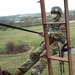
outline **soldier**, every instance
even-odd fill
[[[4,70],[3,72],[2,70],[2,74],[5,75],[20,75],[24,74],[34,65],[33,69],[32,67],[31,75],[41,75],[47,64],[46,52],[45,48],[46,50],[45,46],[45,42],[43,42],[35,51],[31,53],[29,58],[28,59],[23,65],[19,67],[15,74],[12,74]],[[49,40],[50,44],[50,49],[51,55],[56,55],[58,52],[59,54],[59,52],[62,48],[65,42],[66,38],[66,34],[65,25],[61,25],[57,24],[58,25],[48,25],[49,36],[50,40],[49,38],[50,42]],[[51,11],[51,15],[54,23],[55,22],[62,22],[65,21],[61,18],[62,14],[62,11],[60,7],[56,6],[54,6],[55,7],[52,7]],[[45,34],[41,33],[41,37],[42,36]]]

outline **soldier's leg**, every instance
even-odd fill
[[[63,45],[61,42],[56,41],[54,42],[50,45],[50,49],[52,50],[52,55],[54,55],[58,54],[61,49],[62,49]]]
[[[31,75],[41,75],[44,69],[46,68],[47,62],[46,50],[45,49],[41,55],[40,54],[40,59],[39,60],[34,66],[31,72]],[[51,48],[50,51],[50,52],[52,56],[54,52],[53,52]]]
[[[31,75],[41,75],[43,71],[46,67],[47,63],[46,52],[46,50],[45,50],[40,57],[39,61],[35,64],[33,68],[32,67]]]
[[[40,54],[45,50],[45,43],[42,43],[35,51],[31,53],[29,58],[28,59],[23,65],[18,68],[18,70],[20,70],[22,73],[23,74],[27,72],[39,59]],[[17,71],[17,72],[18,72],[19,71]]]
[[[41,75],[47,64],[46,51],[47,50],[43,51],[43,52],[40,57],[39,61],[36,63],[31,72],[31,75]],[[60,49],[61,51],[62,46],[63,46],[61,42],[57,42],[57,41],[53,43],[50,45],[50,51],[51,55],[56,55],[59,51]]]

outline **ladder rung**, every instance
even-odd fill
[[[75,46],[69,46],[69,48],[75,48]]]
[[[66,58],[58,57],[52,56],[47,57],[54,60],[56,60],[61,61],[68,62],[68,59]]]
[[[66,23],[64,22],[47,22],[48,26],[50,24],[51,25],[58,24],[62,25]]]

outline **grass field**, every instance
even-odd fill
[[[20,43],[24,43],[28,44],[32,46],[34,46],[34,50],[37,48],[43,39],[42,37],[37,34],[35,34],[31,33],[18,30],[14,30],[8,29],[9,30],[5,31],[0,30],[0,51],[3,51],[5,46],[7,42],[11,41],[16,43],[16,44]],[[22,65],[26,60],[29,56],[30,52],[32,52],[32,50],[24,53],[12,55],[0,55],[0,64],[3,70],[4,69],[5,69],[9,71],[10,72],[14,73],[20,65]],[[54,75],[60,75],[59,64],[59,62],[57,61],[51,61],[53,62],[52,66],[53,64],[53,71]],[[71,42],[74,46],[75,44],[75,24],[73,24],[70,26],[71,34],[70,32],[71,36],[70,35],[71,38]],[[29,27],[28,29],[36,31],[40,31],[38,32],[42,31],[42,26],[38,26],[34,27]],[[73,72],[75,75],[75,70],[74,72],[75,68],[75,55],[72,55],[73,67]],[[69,64],[65,63],[65,73],[62,75],[69,75],[68,72],[68,65]],[[47,67],[43,73],[43,75],[48,75],[48,72]],[[30,75],[30,73],[31,69],[25,74],[26,75]],[[66,58],[66,55],[65,56]]]
[[[10,41],[16,43],[16,44],[19,43],[24,43],[34,46],[36,48],[38,45],[43,39],[42,37],[37,34],[32,33],[28,32],[26,32],[18,30],[14,29],[16,30],[7,29],[9,30],[5,31],[0,30],[0,43],[1,41],[0,46],[0,51],[3,50],[7,42],[8,43]],[[40,31],[41,30],[42,32],[42,26],[38,26],[34,27],[29,27],[28,29],[36,31]]]

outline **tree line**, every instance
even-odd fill
[[[11,25],[19,27],[26,27],[35,26],[43,24],[42,23],[41,13],[37,13],[35,14],[31,14],[23,15],[25,14],[21,15],[16,15],[12,16],[0,17],[0,23],[8,24]],[[75,10],[70,10],[69,13],[69,19],[71,20],[75,20]],[[52,19],[51,20],[51,15],[49,11],[48,13],[46,13],[47,20],[49,23]],[[0,26],[0,29],[5,30],[9,28],[6,27]],[[64,19],[64,12],[62,16]]]

